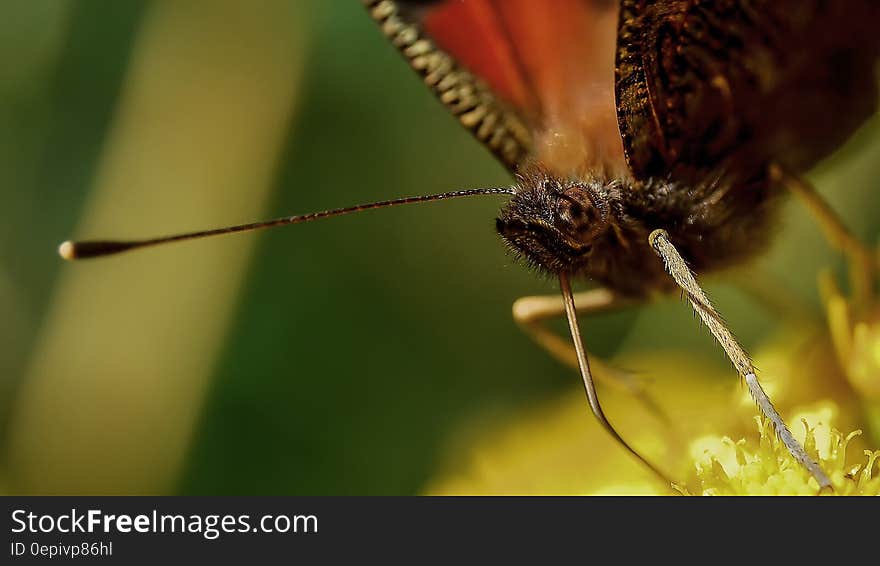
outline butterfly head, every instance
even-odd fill
[[[529,264],[539,269],[553,273],[581,271],[588,263],[595,244],[609,229],[611,220],[610,216],[611,198],[607,184],[599,181],[563,181],[548,175],[541,174],[522,178],[512,199],[502,210],[496,224],[498,232],[510,247]]]

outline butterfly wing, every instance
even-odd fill
[[[364,0],[369,10],[384,32],[451,112],[514,172],[530,159],[563,176],[591,167],[626,167],[614,103],[614,58],[618,18],[618,2],[605,0],[557,0],[537,2],[533,0]]]
[[[874,71],[880,39],[874,28],[880,16],[880,2],[873,0],[767,0],[704,2],[688,1],[623,0],[617,64],[616,89],[620,127],[628,163],[636,178],[668,176],[687,182],[695,181],[709,169],[729,168],[751,178],[761,174],[769,161],[779,161],[793,169],[804,170],[835,149],[874,112],[877,95]]]
[[[696,0],[364,0],[374,18],[452,113],[514,172],[531,160],[562,178],[602,169],[608,176],[668,177],[690,183],[724,167],[752,177],[772,159],[802,171],[832,151],[875,111],[876,82],[873,68],[880,50],[880,35],[872,28],[880,17],[880,2],[873,0],[766,0],[704,2]]]

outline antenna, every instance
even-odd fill
[[[65,260],[87,259],[110,255],[142,248],[183,241],[234,233],[253,231],[278,226],[297,224],[369,210],[396,206],[481,195],[515,195],[515,190],[511,188],[495,187],[497,188],[478,188],[448,192],[430,195],[414,196],[376,202],[306,214],[278,218],[270,220],[146,239],[134,240],[100,240],[66,241],[59,245],[58,253]]]

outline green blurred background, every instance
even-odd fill
[[[416,494],[442,469],[456,468],[452,447],[475,430],[578,387],[578,376],[533,346],[510,319],[510,304],[520,295],[555,292],[556,287],[512,263],[494,232],[495,197],[381,211],[263,233],[193,243],[68,266],[54,254],[58,243],[70,237],[146,236],[216,226],[395,197],[510,182],[502,168],[446,114],[383,38],[356,0],[188,1],[27,0],[0,4],[0,490],[5,493],[361,494]],[[725,362],[683,303],[674,300],[635,311],[597,317],[583,323],[590,350],[624,365],[631,352],[678,350],[725,367]],[[877,242],[880,127],[875,120],[812,177],[862,239]],[[774,249],[747,271],[748,278],[777,286],[819,316],[815,276],[821,267],[842,265],[798,205],[788,206]],[[734,284],[735,274],[710,285],[723,312],[748,347],[759,343],[777,327],[773,316]]]

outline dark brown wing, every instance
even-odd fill
[[[533,159],[563,175],[590,166],[625,167],[614,104],[614,57],[618,20],[618,2],[606,0],[444,0],[426,1],[404,0],[365,0],[366,5],[386,35],[397,46],[449,110],[513,171],[526,159]]]
[[[682,1],[624,0],[622,4],[616,83],[619,122],[628,164],[637,178],[668,175],[683,177],[736,162],[734,166],[748,175],[772,160],[802,171],[835,149],[874,111],[877,94],[874,70],[880,44],[877,28],[880,6],[877,0],[754,0]]]

